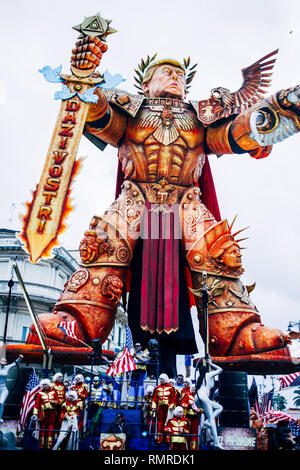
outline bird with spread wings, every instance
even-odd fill
[[[208,125],[219,119],[227,117],[233,114],[238,114],[251,106],[263,98],[266,92],[265,88],[270,86],[272,73],[270,72],[273,68],[276,61],[274,57],[278,52],[278,49],[258,60],[246,68],[242,69],[243,83],[239,90],[235,92],[231,92],[227,89],[222,87],[212,88],[210,99],[200,101],[198,116],[204,125]]]

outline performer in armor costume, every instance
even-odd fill
[[[195,385],[191,385],[190,389],[184,396],[180,402],[180,406],[184,409],[184,415],[189,421],[191,425],[190,432],[191,436],[189,438],[189,450],[199,450],[199,429],[201,412],[202,412],[201,408],[196,407],[195,403],[195,397],[196,389]]]
[[[188,448],[187,441],[188,443],[188,437],[185,435],[191,433],[191,426],[189,420],[184,416],[184,412],[183,407],[177,406],[174,411],[174,417],[168,421],[167,425],[165,426],[164,431],[168,436],[166,440],[171,442],[170,446],[170,450],[175,450],[173,451],[182,450],[187,450]]]
[[[131,352],[131,355],[136,365],[136,369],[131,372],[130,381],[130,385],[128,393],[128,407],[135,407],[135,405],[141,406],[143,398],[144,392],[144,380],[146,379],[147,373],[146,365],[149,360],[149,353],[146,348],[143,352],[141,343],[136,343],[134,348]]]
[[[61,407],[62,405],[65,401],[66,396],[66,392],[65,387],[63,383],[63,374],[59,372],[59,373],[54,374],[51,385],[51,389],[55,391],[58,397],[58,402],[56,406],[56,429],[60,429],[61,423]]]
[[[190,379],[186,378],[184,380],[184,385],[182,389],[181,390],[180,397],[179,395],[178,405],[183,406],[181,405],[183,398],[184,400],[185,395],[189,394],[190,393],[191,381]]]
[[[40,383],[42,390],[37,393],[33,410],[33,420],[38,421],[39,429],[39,447],[42,449],[52,449],[53,445],[55,425],[56,425],[56,407],[59,401],[56,391],[51,389],[51,382],[47,379],[43,379]]]
[[[60,433],[56,442],[52,450],[58,450],[61,446],[65,449],[70,450],[78,450],[78,418],[81,412],[81,405],[78,401],[77,392],[71,391],[67,393],[66,399],[61,407],[61,412],[60,416],[61,424]]]
[[[300,91],[299,87],[281,91],[268,98],[263,97],[263,87],[269,86],[268,72],[274,65],[275,51],[243,70],[244,85],[234,94],[223,88],[214,89],[208,100],[184,102],[187,89],[195,72],[190,70],[186,60],[183,64],[175,59],[147,60],[147,67],[140,68],[138,80],[141,86],[140,95],[133,95],[117,89],[105,91],[97,88],[98,102],[90,105],[85,134],[102,149],[108,144],[118,148],[119,172],[117,198],[102,216],[94,215],[80,245],[81,268],[71,276],[52,314],[39,315],[47,336],[54,345],[67,344],[64,335],[57,328],[57,320],[77,321],[79,339],[90,344],[95,337],[104,343],[113,327],[116,311],[122,292],[128,288],[128,267],[132,273],[128,310],[130,327],[135,340],[145,344],[151,336],[157,338],[160,344],[160,367],[172,377],[176,374],[175,354],[193,354],[197,351],[190,314],[187,284],[192,285],[197,307],[201,334],[204,338],[204,325],[201,292],[203,271],[207,273],[207,283],[209,294],[209,351],[215,361],[227,357],[251,361],[255,357],[265,360],[290,359],[289,347],[290,337],[279,330],[263,326],[258,311],[248,295],[252,288],[243,285],[239,277],[243,272],[238,234],[226,220],[221,220],[210,170],[207,155],[238,154],[248,153],[256,159],[268,156],[274,144],[299,131]],[[101,60],[102,52],[93,42],[93,37],[79,41],[73,53],[72,64],[79,68],[88,66],[89,60]],[[33,328],[28,342],[34,342],[37,338]]]
[[[71,386],[71,390],[72,390],[76,391],[78,396],[78,400],[82,402],[82,406],[84,405],[85,401],[87,398],[89,390],[89,386],[84,382],[84,378],[82,374],[77,374],[75,377],[75,381]]]
[[[166,421],[169,417],[169,413],[173,411],[176,405],[176,401],[177,397],[173,386],[169,382],[169,377],[165,374],[161,374],[159,378],[161,383],[154,389],[152,401],[152,406],[153,418],[155,419],[157,436],[156,437],[156,442],[161,444],[164,440],[163,434]]]
[[[82,374],[77,374],[75,377],[75,381],[76,382],[71,385],[71,389],[72,391],[76,391],[77,395],[77,399],[82,411],[80,416],[79,419],[78,426],[80,434],[82,433],[83,429],[84,415],[85,403],[88,396],[89,390],[89,386],[84,382],[84,378]]]

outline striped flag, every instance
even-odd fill
[[[76,320],[69,322],[64,322],[62,321],[58,323],[57,327],[67,335],[77,340],[79,339],[77,337],[75,333]]]
[[[272,410],[272,406],[274,391],[274,389],[271,390],[263,395],[260,401],[259,410],[260,408],[260,414],[263,415],[271,410]]]
[[[86,346],[86,347],[91,349],[91,346],[86,343],[77,337],[75,331],[76,326],[77,322],[74,320],[75,321],[68,322],[60,321],[57,325],[58,328],[64,333],[68,336],[80,342]]]
[[[19,418],[17,426],[17,432],[18,434],[23,431],[26,425],[27,419],[30,412],[34,406],[35,400],[36,395],[41,389],[38,378],[34,369],[33,370],[30,375],[27,383],[25,389],[25,393],[23,397]]]
[[[262,415],[261,418],[264,426],[267,423],[272,424],[276,424],[280,421],[288,421],[293,420],[297,422],[297,420],[287,414],[280,411],[274,410],[272,410],[272,409]]]
[[[127,323],[126,324],[125,328],[126,334],[125,345],[128,349],[130,351],[133,347],[133,340],[131,331]]]
[[[283,390],[282,389],[290,386],[299,385],[300,383],[300,372],[296,372],[279,378],[280,382],[280,386],[279,390]]]
[[[125,348],[123,352],[113,363],[108,370],[107,369],[106,375],[115,376],[120,373],[124,373],[136,369],[136,366],[132,357],[126,345]]]

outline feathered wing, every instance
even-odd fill
[[[158,112],[149,111],[148,109],[141,109],[134,120],[133,123],[136,127],[140,127],[144,128],[149,127],[157,128],[161,123],[161,114]]]
[[[264,97],[263,96],[266,92],[265,88],[270,86],[272,73],[270,72],[273,68],[276,61],[274,57],[278,52],[279,48],[263,57],[251,65],[243,69],[242,68],[242,73],[244,81],[240,89],[232,94],[233,102],[231,112],[231,114],[236,114],[249,107]]]

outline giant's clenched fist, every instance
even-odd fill
[[[87,70],[96,68],[99,64],[101,60],[103,53],[107,51],[107,45],[102,42],[98,37],[85,36],[84,38],[77,41],[75,47],[72,51],[71,64],[72,66],[82,70]]]

